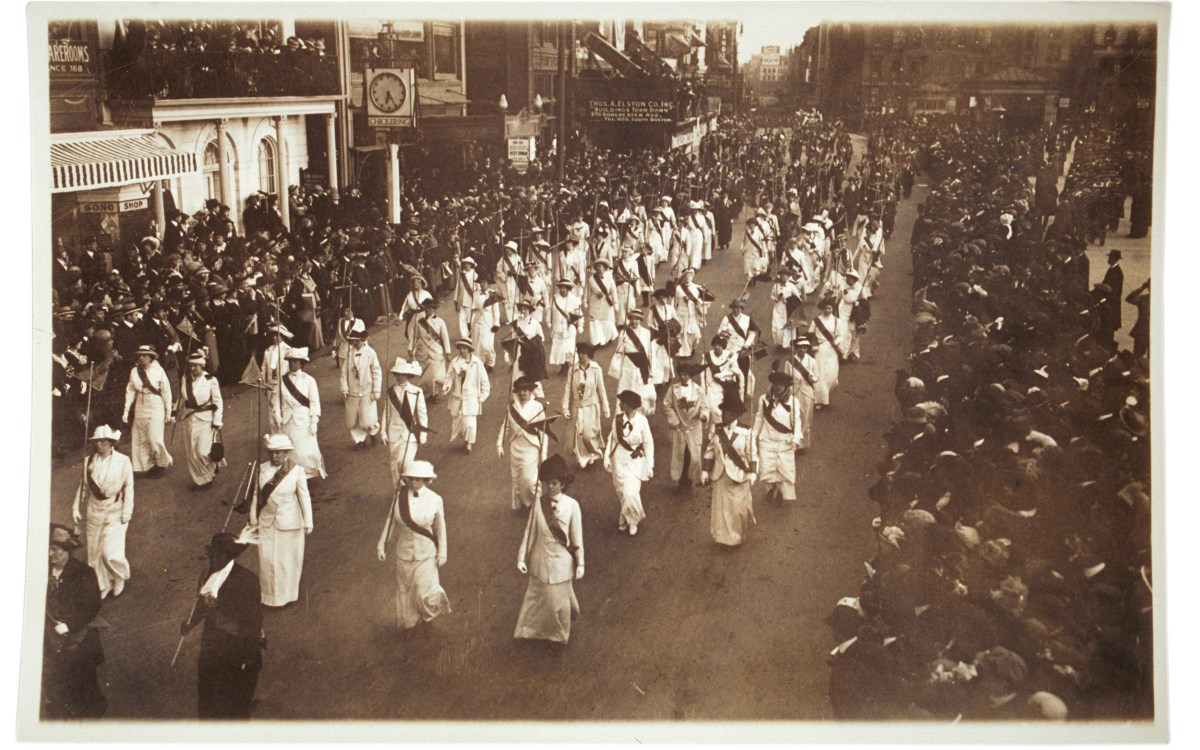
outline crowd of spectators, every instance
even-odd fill
[[[897,373],[895,390],[902,416],[886,436],[887,449],[869,497],[880,509],[873,526],[878,543],[859,590],[838,602],[827,621],[834,634],[830,694],[836,718],[1034,719],[1146,719],[1153,715],[1149,378],[1148,356],[1118,349],[1101,307],[1122,305],[1121,289],[1088,288],[1087,270],[1078,270],[1089,226],[1074,219],[1090,198],[1085,191],[1065,190],[1053,224],[1037,207],[1031,180],[1055,154],[1043,154],[1043,142],[954,127],[927,130],[923,157],[935,182],[914,229],[913,353],[909,367]],[[1111,162],[1114,139],[1100,128],[1078,131],[1070,185],[1085,185],[1099,160]]]
[[[228,21],[165,22],[161,21],[126,21],[120,26],[112,48],[107,80],[108,89],[117,99],[168,98],[205,98],[227,96],[321,95],[338,93],[336,56],[326,54],[326,41],[318,36],[284,38],[278,24]]]

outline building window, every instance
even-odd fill
[[[440,23],[432,23],[430,38],[432,46],[433,79],[457,79],[459,72],[459,61],[457,28],[454,24]]]
[[[222,200],[221,191],[219,149],[217,142],[213,140],[207,144],[204,152],[202,169],[206,191],[206,199]]]
[[[259,142],[257,157],[259,172],[259,187],[261,191],[270,194],[276,193],[276,177],[277,173],[275,144],[272,140],[265,138]]]

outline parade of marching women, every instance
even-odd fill
[[[951,84],[931,82],[921,101],[851,106],[824,62],[822,86],[772,87],[764,70],[860,54],[868,76],[880,46],[924,49],[912,26],[813,26],[780,63],[780,47],[738,55],[738,24],[389,22],[367,34],[363,22],[123,21],[50,30],[106,50],[108,85],[134,86],[129,73],[146,56],[189,70],[227,44],[234,71],[292,71],[312,108],[272,121],[258,185],[224,160],[241,158],[237,119],[220,120],[213,154],[191,164],[212,190],[198,201],[188,173],[152,177],[163,222],[118,213],[120,229],[57,221],[46,258],[53,314],[51,535],[40,717],[92,719],[965,720],[1154,720],[1155,702],[1151,488],[1150,186],[1155,122],[1105,88],[1089,109],[1044,92],[1034,109],[967,87],[957,110],[934,107]],[[537,35],[556,85],[485,100],[464,75],[484,76],[480,49],[517,30]],[[161,101],[204,95],[223,119],[219,80],[195,74],[154,78]],[[385,124],[395,91],[419,99],[412,139]],[[1092,45],[1086,34],[1012,26],[1013,38]],[[378,145],[346,147],[346,110],[379,131]],[[509,130],[507,153],[461,135],[493,121]],[[244,79],[263,102],[290,90],[287,76]],[[719,70],[733,57],[747,58],[724,95]],[[321,71],[357,54],[327,94]],[[1112,40],[1154,58],[1153,36]],[[1011,65],[1005,84],[1051,85]],[[936,34],[975,35],[977,26],[940,25]],[[462,124],[441,112],[462,97]],[[983,62],[964,86],[992,80]]]

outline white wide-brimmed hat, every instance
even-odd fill
[[[280,433],[280,434],[265,435],[265,449],[270,452],[281,451],[289,451],[294,449],[294,446],[288,435]]]
[[[408,463],[402,474],[403,477],[431,480],[436,478],[436,474],[433,466],[431,462],[422,460],[415,460]]]
[[[305,362],[309,362],[309,349],[305,347],[292,348],[285,356],[285,359],[290,360],[300,360]]]
[[[418,378],[422,372],[422,368],[418,363],[409,361],[401,357],[397,357],[394,364],[390,370],[391,373],[403,375],[410,375]]]
[[[119,441],[121,437],[121,432],[114,430],[106,424],[102,424],[96,428],[93,434],[89,439],[92,440],[109,440],[115,443]]]

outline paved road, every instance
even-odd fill
[[[570,492],[583,506],[588,575],[575,586],[583,610],[567,648],[513,641],[512,632],[526,581],[514,568],[525,515],[509,510],[507,469],[490,447],[500,426],[504,388],[487,403],[480,427],[480,449],[468,457],[445,446],[450,421],[444,406],[433,407],[430,420],[438,434],[423,453],[441,473],[434,486],[446,500],[450,557],[440,576],[454,608],[426,637],[402,640],[393,627],[393,568],[373,557],[390,492],[385,449],[351,452],[331,360],[324,357],[307,368],[320,382],[325,413],[320,434],[330,478],[313,483],[315,530],[309,539],[300,602],[264,616],[269,645],[258,690],[257,718],[616,720],[829,719],[826,655],[833,644],[822,621],[839,597],[855,594],[874,545],[868,524],[878,509],[866,497],[894,410],[893,374],[909,353],[910,255],[906,244],[922,189],[900,207],[862,363],[845,367],[832,409],[817,413],[815,445],[799,464],[799,501],[787,507],[758,501],[756,525],[743,547],[728,551],[710,540],[708,491],[679,494],[667,478],[668,440],[661,415],[653,421],[659,457],[655,477],[643,490],[647,516],[635,539],[617,531],[618,506],[609,476],[596,467],[580,474]],[[203,545],[226,517],[228,498],[256,437],[252,393],[243,390],[226,400],[227,451],[232,460],[214,492],[192,494],[181,463],[160,479],[137,482],[138,504],[127,539],[134,575],[124,596],[104,603],[106,663],[103,668],[112,717],[173,719],[194,717],[198,635],[191,635],[174,670],[168,666],[204,560]],[[724,304],[743,284],[739,252],[731,249],[698,274]],[[65,521],[79,469],[78,460],[54,470],[52,518]],[[764,329],[769,327],[769,284],[754,288],[748,310]],[[374,331],[370,342],[382,355],[400,352],[400,330]],[[553,405],[561,394],[562,379],[552,378],[546,390]],[[756,364],[763,383],[769,359]],[[252,549],[241,562],[257,567]]]

